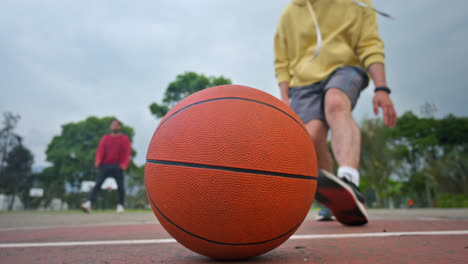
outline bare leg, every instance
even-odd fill
[[[312,120],[307,123],[306,126],[308,132],[313,142],[316,149],[317,155],[318,168],[329,172],[333,174],[333,163],[330,151],[329,151],[327,143],[327,137],[329,128],[324,121],[320,120]],[[334,219],[332,213],[329,208],[322,204],[321,208],[316,217],[316,220],[321,221],[331,221]]]
[[[350,100],[344,92],[335,88],[330,88],[325,96],[325,113],[327,122],[331,129],[332,133],[332,149],[339,166],[346,166],[358,169],[359,166],[360,156],[361,136],[359,127],[353,118],[351,114],[352,109]]]
[[[316,149],[317,154],[318,168],[325,170],[331,173],[333,172],[333,163],[331,155],[328,149],[327,143],[328,127],[324,121],[320,120],[311,120],[305,125],[310,136],[313,142]]]

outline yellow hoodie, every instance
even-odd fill
[[[306,86],[326,79],[336,68],[347,65],[359,66],[365,69],[373,63],[384,63],[384,45],[378,34],[376,13],[370,9],[357,4],[351,0],[294,0],[283,10],[274,40],[275,59],[274,63],[276,75],[278,82],[289,82],[291,87]],[[315,57],[317,49],[317,32],[313,17],[315,15],[322,39],[320,53]],[[373,7],[370,0],[358,0],[369,7]],[[307,1],[311,1],[309,7]]]

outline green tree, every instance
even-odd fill
[[[468,152],[468,117],[457,117],[451,114],[440,120],[438,124],[437,135],[440,143],[446,152],[456,148],[464,152]]]
[[[43,204],[44,207],[48,207],[53,198],[59,198],[63,199],[65,195],[65,178],[59,173],[59,169],[53,166],[51,166],[44,169],[36,175],[36,187],[43,188],[44,190],[44,196],[40,200]]]
[[[432,204],[435,181],[432,174],[430,174],[428,169],[431,163],[439,158],[441,153],[439,148],[440,144],[437,135],[437,129],[438,127],[437,120],[432,117],[428,118],[420,118],[411,112],[407,112],[400,117],[397,125],[393,131],[393,135],[395,147],[400,150],[400,158],[404,161],[406,166],[402,167],[401,176],[409,181],[415,191],[419,200],[425,200],[429,208]],[[424,191],[425,197],[421,196]],[[424,185],[424,190],[420,189]]]
[[[32,172],[31,170],[33,162],[33,156],[31,152],[26,148],[22,145],[21,140],[8,154],[5,160],[6,163],[5,170],[1,179],[0,185],[3,192],[11,197],[8,207],[8,210],[12,210],[15,197],[19,195],[23,198],[23,202],[27,202],[30,187],[32,182]]]
[[[6,164],[6,159],[10,150],[17,146],[22,138],[14,132],[14,128],[15,129],[20,118],[20,115],[15,115],[10,112],[6,112],[2,114],[4,118],[2,122],[3,126],[0,131],[0,175],[4,171]]]
[[[398,161],[394,159],[395,151],[390,145],[390,130],[386,128],[381,119],[364,119],[361,123],[362,144],[361,153],[361,174],[363,179],[363,183],[367,183],[363,187],[371,188],[376,194],[376,206],[383,206],[388,203],[387,198],[391,195],[397,194],[395,190],[391,188],[391,181],[390,177],[394,173],[395,169],[398,165]],[[369,191],[363,188],[363,193],[368,193]]]
[[[30,151],[23,146],[21,137],[14,132],[14,131],[21,116],[13,114],[10,112],[5,112],[3,115],[3,125],[0,131],[0,192],[10,195],[10,200],[7,209],[12,210],[15,198],[18,195],[23,198],[23,202],[27,202],[29,188],[31,184],[31,168],[33,161],[33,157]]]
[[[186,97],[194,93],[209,87],[217,86],[227,84],[232,84],[231,80],[222,76],[218,77],[212,77],[214,76],[207,77],[203,74],[198,74],[194,72],[187,72],[176,76],[176,80],[170,83],[165,92],[164,97],[161,104],[156,103],[152,103],[149,108],[151,112],[155,117],[160,118],[164,116],[169,110],[171,108],[181,100]]]
[[[438,109],[432,104],[425,104],[422,108],[423,117],[417,116],[411,112],[407,112],[400,116],[397,125],[394,129],[386,129],[380,120],[363,120],[362,125],[361,188],[366,195],[370,197],[376,195],[377,204],[381,206],[388,205],[391,201],[395,201],[397,205],[403,203],[409,198],[413,199],[418,206],[433,206],[433,200],[442,200],[443,206],[449,206],[450,201],[460,199],[468,192],[468,144],[468,118],[449,115],[440,119],[436,119],[431,115]],[[459,201],[455,204],[465,204]]]
[[[107,117],[99,118],[93,116],[86,118],[86,120],[74,123],[68,123],[62,126],[62,131],[60,135],[54,137],[48,145],[46,152],[47,160],[52,163],[52,167],[45,169],[41,176],[43,181],[49,183],[55,182],[46,188],[46,193],[53,189],[56,194],[63,195],[63,189],[55,184],[69,183],[73,190],[79,190],[80,185],[82,180],[95,180],[97,176],[94,161],[97,148],[99,141],[105,134],[110,132],[109,129],[110,124],[114,117]],[[131,142],[134,135],[134,129],[122,123],[122,133],[126,134]],[[135,164],[132,161],[129,168],[131,170],[135,168]],[[132,147],[132,158],[136,153]]]
[[[411,112],[407,112],[399,118],[399,121],[392,133],[393,144],[395,148],[399,150],[397,158],[401,159],[404,164],[400,168],[399,174],[401,179],[407,182],[403,189],[409,193],[419,201],[425,201],[426,206],[432,206],[432,202],[434,198],[435,194],[446,193],[460,193],[468,191],[466,174],[468,150],[468,118],[449,115],[441,119],[436,119],[429,114],[435,108],[428,103],[424,107],[427,117],[418,117]]]
[[[127,182],[128,184],[129,194],[127,200],[127,206],[134,208],[145,208],[148,204],[146,192],[144,184],[144,173],[145,165],[137,167],[129,173],[129,177]]]
[[[468,117],[456,117],[453,115],[449,115],[444,118],[439,120],[436,132],[437,139],[440,145],[439,150],[442,154],[438,156],[439,158],[435,160],[432,160],[430,173],[434,175],[435,180],[437,184],[436,186],[437,194],[468,194]]]

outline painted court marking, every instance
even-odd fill
[[[323,239],[357,238],[389,237],[404,236],[426,236],[449,235],[468,235],[468,230],[452,230],[450,231],[427,231],[405,232],[390,232],[368,233],[359,233],[337,234],[304,235],[292,235],[289,240]],[[55,247],[78,246],[105,245],[141,244],[159,244],[176,243],[176,239],[152,239],[130,240],[116,240],[94,241],[82,241],[60,242],[49,242],[27,243],[0,243],[0,248],[14,248],[37,247]]]

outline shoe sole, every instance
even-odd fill
[[[80,210],[81,208],[83,212],[90,214],[90,209],[87,208],[87,207],[80,205]]]
[[[319,222],[335,221],[335,217],[333,216],[330,217],[316,216],[315,220]]]
[[[351,187],[346,184],[333,175],[325,171],[319,171],[316,198],[319,202],[330,208],[337,220],[343,224],[353,226],[368,224],[368,216],[365,207],[365,205],[358,200]]]

